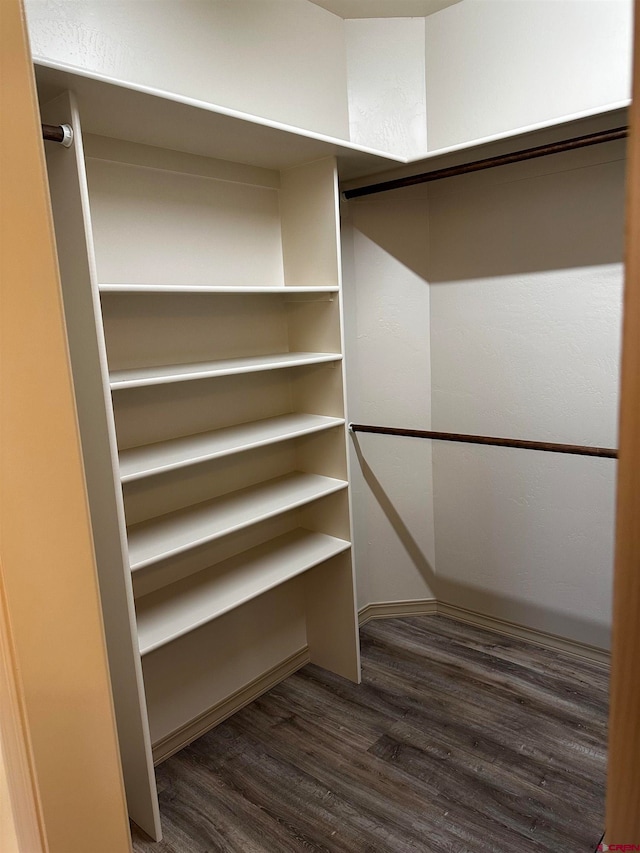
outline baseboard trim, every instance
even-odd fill
[[[359,611],[359,623],[361,627],[372,619],[395,618],[406,616],[433,615],[442,615],[504,635],[524,640],[546,648],[564,652],[603,666],[610,665],[610,652],[601,648],[571,640],[560,636],[489,616],[435,599],[421,599],[412,601],[380,602],[367,605]]]
[[[610,665],[610,651],[601,648],[569,639],[561,636],[489,616],[444,602],[439,601],[437,605],[437,613],[498,633],[524,640],[551,649],[563,652],[605,666]]]
[[[496,618],[431,598],[423,599],[372,603],[362,608],[358,613],[359,623],[361,627],[371,620],[415,616],[442,615],[504,635],[524,640],[546,648],[561,651],[603,666],[609,666],[611,654],[606,650],[518,624]],[[229,697],[153,745],[154,764],[159,764],[171,756],[307,664],[310,660],[308,648],[304,647]]]
[[[372,603],[362,608],[358,614],[360,628],[372,619],[393,618],[408,616],[435,615],[437,612],[437,604],[436,599],[421,599],[419,600],[409,600],[401,601]]]
[[[152,746],[154,765],[159,764],[189,744],[250,703],[307,664],[310,660],[308,646],[301,649],[218,704],[189,722]]]

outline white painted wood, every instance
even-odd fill
[[[83,137],[86,158],[98,160],[191,175],[259,187],[278,189],[280,185],[280,172],[273,169],[267,169],[243,163],[239,163],[191,154],[186,152],[160,148],[154,145],[147,145],[114,138],[85,133]]]
[[[286,284],[315,286],[319,284],[337,286],[339,265],[335,235],[334,217],[336,201],[332,179],[333,159],[324,159],[300,167],[287,170],[281,176],[280,206],[282,219],[282,244],[285,272]]]
[[[325,561],[350,547],[347,541],[301,529],[296,530],[256,547],[222,563],[144,597],[136,602],[140,650],[143,656],[189,632]]]
[[[204,713],[189,721],[154,743],[154,762],[158,765],[199,737],[256,699],[304,666],[309,662],[308,648],[304,646],[293,654],[259,676],[219,703],[211,707]]]
[[[358,683],[361,677],[358,624],[354,590],[352,562],[349,554],[343,553],[304,577],[307,618],[307,635],[311,662]]]
[[[291,439],[344,424],[344,419],[308,414],[289,414],[240,425],[156,443],[151,445],[120,451],[120,464],[121,480],[125,482],[211,459]]]
[[[252,525],[348,487],[345,481],[313,474],[294,472],[245,489],[139,524],[129,528],[129,549],[132,572],[245,527]]]
[[[316,286],[227,286],[177,284],[173,285],[143,284],[101,284],[100,291],[104,293],[204,293],[233,294],[277,294],[284,295],[318,293],[334,293],[339,291],[338,285]]]
[[[185,725],[197,720],[203,720],[202,734],[206,719],[215,724],[208,713],[274,669],[280,666],[307,647],[307,635],[303,575],[275,588],[143,657],[143,668],[149,704],[152,740],[154,744],[183,729]],[[310,571],[322,571],[322,565]]]
[[[39,89],[50,98],[62,89],[72,88],[77,95],[88,132],[178,151],[281,170],[329,156],[339,156],[344,174],[350,177],[366,174],[406,160],[332,137],[312,132],[199,100],[86,71],[64,63],[52,63],[38,56],[34,58]]]
[[[73,97],[67,93],[42,110],[42,120],[53,123],[70,123],[74,130],[74,145],[68,149],[55,145],[47,146],[47,160],[67,328],[93,533],[114,701],[129,814],[152,838],[161,839],[161,830],[141,665],[137,642],[133,594],[128,562],[124,514],[117,462],[117,451],[94,257],[91,220],[84,162],[80,119]]]
[[[165,385],[154,385],[128,392],[114,394],[114,409],[120,449],[136,447],[256,421],[293,412],[319,412],[334,416],[323,407],[319,392],[306,408],[292,405],[291,376],[299,373],[336,374],[331,362],[323,365],[304,367],[291,371],[271,371],[236,375],[174,384],[169,388]],[[310,384],[318,386],[319,382],[309,379]],[[335,417],[343,414],[336,411]]]
[[[228,180],[218,180],[192,173],[123,162],[88,158],[87,170],[95,233],[96,262],[100,281],[113,284],[208,285],[283,285],[284,281],[278,188]]]
[[[338,353],[297,352],[257,356],[181,365],[168,365],[115,371],[110,374],[110,383],[113,390],[184,381],[252,372],[275,370],[342,360],[342,355]]]
[[[144,689],[135,693],[138,704],[146,697],[151,740],[161,740],[199,720],[216,721],[217,709],[309,646],[311,659],[351,679],[359,679],[359,652],[350,546],[339,262],[337,167],[332,148],[320,147],[323,159],[291,167],[285,175],[265,170],[253,140],[253,165],[231,164],[127,141],[92,137],[88,184],[101,287],[94,271],[86,336],[100,336],[100,384],[108,431],[95,431],[86,444],[102,460],[106,451],[111,479],[95,491],[119,512],[110,540],[121,548],[129,590],[135,578],[138,618],[132,638],[138,670],[143,650]],[[216,144],[240,144],[250,124],[239,122],[236,137],[216,138]],[[122,739],[123,751],[148,750],[149,736],[133,746]],[[116,425],[120,454],[117,484],[113,482]],[[197,138],[197,110],[185,139]],[[103,526],[102,505],[95,506],[96,530]],[[125,608],[130,629],[132,593]],[[99,114],[109,114],[108,97]],[[84,367],[79,346],[78,371]]]

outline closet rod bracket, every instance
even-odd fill
[[[61,144],[64,148],[69,148],[73,143],[74,134],[73,129],[69,124],[56,125],[42,124],[42,130],[43,140],[55,142]]]

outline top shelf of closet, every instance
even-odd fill
[[[34,62],[40,100],[44,104],[68,89],[73,91],[79,103],[83,132],[270,169],[283,170],[331,156],[338,157],[343,176],[356,177],[407,162],[404,158],[352,143],[345,139],[328,136],[181,95],[89,72],[71,65],[51,62],[36,56]]]
[[[343,188],[355,188],[359,182],[377,174],[382,179],[409,174],[428,168],[443,167],[508,152],[519,148],[556,141],[626,123],[629,100],[506,131],[427,152],[419,157],[407,158],[353,143],[345,139],[328,136],[199,100],[86,71],[71,65],[51,62],[36,56],[34,62],[40,100],[44,104],[69,89],[78,99],[84,132],[269,169],[282,170],[330,156],[337,156],[341,182],[348,182]]]
[[[338,292],[338,286],[219,286],[199,285],[119,284],[104,284],[99,286],[100,293],[168,293],[172,294],[183,293],[240,294],[282,294],[286,295],[297,294],[328,293]]]

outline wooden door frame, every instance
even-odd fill
[[[5,847],[31,853],[126,853],[131,847],[101,614],[100,601],[72,381],[35,82],[21,0],[0,0],[0,100],[5,127],[0,144],[0,301],[0,695],[0,793],[4,791]]]
[[[608,843],[640,845],[640,0],[635,0],[633,100],[630,112],[630,132],[628,148],[625,293],[624,297],[619,460],[618,472],[614,590],[609,752],[606,821]]]

